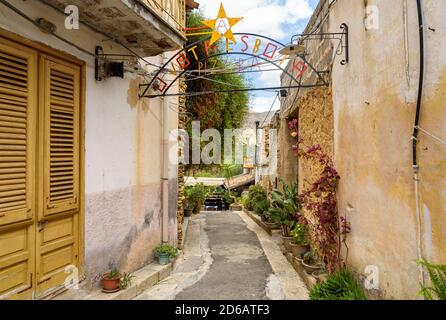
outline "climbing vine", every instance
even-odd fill
[[[294,154],[299,157],[319,163],[322,168],[320,175],[315,182],[308,183],[309,187],[299,194],[299,199],[303,207],[312,215],[313,219],[304,219],[312,225],[314,244],[319,257],[324,261],[330,273],[338,271],[344,266],[344,261],[341,256],[342,244],[346,249],[346,260],[348,256],[348,247],[346,241],[347,236],[351,230],[350,224],[345,217],[339,216],[338,210],[336,193],[340,177],[330,156],[325,153],[319,145],[308,146],[300,136],[298,128],[298,119],[293,119],[288,123],[291,136],[296,139],[296,144],[291,148]]]

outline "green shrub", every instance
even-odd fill
[[[234,198],[235,198],[232,193],[231,191],[225,191],[224,194],[223,199],[224,197],[225,202],[228,204],[233,204],[235,202]]]
[[[160,243],[155,249],[155,251],[157,255],[164,254],[169,254],[169,257],[176,257],[178,253],[178,250],[169,244],[165,243]]]
[[[293,239],[293,243],[300,246],[305,246],[309,244],[309,235],[308,226],[303,224],[297,223],[294,228],[291,232],[291,235]]]
[[[198,212],[208,196],[210,194],[215,190],[215,188],[206,186],[202,183],[200,183],[193,186],[186,186],[185,189],[186,207],[188,208],[192,208],[192,209],[195,213],[199,213]]]
[[[249,188],[248,196],[248,200],[246,208],[248,210],[253,211],[260,215],[261,215],[266,211],[267,211],[269,207],[269,203],[267,193],[265,189],[262,186],[258,185],[254,185]]]
[[[426,259],[423,258],[416,263],[424,267],[427,271],[429,275],[432,287],[426,287],[422,285],[420,286],[422,287],[419,293],[419,295],[424,297],[425,300],[432,300],[436,299],[441,300],[446,300],[446,265],[441,265],[429,263]]]
[[[298,198],[298,191],[297,184],[288,185],[282,182],[283,184],[283,192],[274,189],[271,193],[271,207],[269,211],[272,220],[277,224],[281,225],[282,231],[282,236],[289,237],[297,222],[296,219],[296,215],[301,208]]]
[[[344,269],[336,273],[330,275],[326,281],[315,285],[310,292],[310,300],[367,300],[367,296],[365,295],[364,291],[360,285],[359,285],[354,276],[349,270]]]

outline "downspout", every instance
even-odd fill
[[[416,113],[413,136],[412,138],[413,148],[413,168],[414,180],[415,198],[417,222],[417,247],[418,259],[423,258],[422,245],[422,228],[421,224],[422,222],[419,197],[419,167],[417,149],[419,132],[419,128],[422,104],[424,81],[424,65],[425,67],[424,58],[424,31],[422,5],[421,0],[417,0],[417,5],[419,29],[419,39],[420,61],[419,82],[417,102]],[[419,268],[419,279],[423,286],[425,282],[424,277],[424,271],[421,265]]]
[[[259,148],[259,129],[260,123],[261,122],[257,121],[255,123],[255,146],[254,163],[255,173],[254,171],[255,177],[255,183],[259,182],[257,178],[259,169],[258,170],[259,154],[258,156]]]
[[[162,242],[165,243],[169,242],[169,225],[168,227],[169,219],[169,153],[169,118],[168,97],[163,97],[161,105],[162,111],[162,119],[161,123],[162,137],[161,145],[162,143],[162,174],[161,178],[162,182]],[[162,54],[163,64],[165,64],[167,60],[165,54]]]

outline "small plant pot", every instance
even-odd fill
[[[307,245],[303,246],[292,243],[290,244],[291,250],[292,254],[293,252],[294,257],[298,257],[301,258],[301,255],[308,251],[309,250],[309,246]]]
[[[121,275],[119,273],[115,278],[111,279],[108,279],[108,274],[110,273],[107,273],[103,275],[102,282],[102,287],[104,292],[115,292],[119,290],[119,287]]]
[[[191,217],[193,215],[193,211],[190,209],[184,209],[184,216],[187,217]]]
[[[293,238],[291,237],[283,237],[282,235],[282,238],[284,246],[288,252],[291,252],[291,243]]]
[[[278,230],[279,228],[279,227],[276,223],[272,222],[266,222],[266,225],[272,230]]]
[[[169,264],[170,260],[170,255],[166,253],[162,253],[164,254],[159,254],[159,261],[160,265],[165,265]]]
[[[324,270],[317,270],[312,273],[312,276],[316,279],[317,283],[321,283],[326,281],[328,279],[328,275],[326,271]]]
[[[299,257],[294,257],[294,260],[297,262],[295,263],[302,264],[303,260],[303,258]]]
[[[308,264],[303,261],[301,263],[307,273],[307,274],[312,275],[313,273],[322,269],[322,266],[318,264],[314,265],[312,265]]]

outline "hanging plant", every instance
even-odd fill
[[[346,242],[347,233],[350,233],[350,223],[343,217],[339,217],[336,194],[338,184],[340,177],[330,156],[323,151],[320,145],[308,146],[304,142],[299,136],[298,123],[298,119],[292,119],[288,124],[291,136],[296,139],[296,144],[292,146],[292,151],[296,156],[319,163],[322,168],[319,178],[315,181],[305,190],[299,196],[299,200],[303,207],[313,215],[314,219],[312,226],[314,241],[319,255],[326,265],[329,272],[332,273],[341,270],[344,265],[344,261],[341,257],[341,248],[343,244],[347,250],[346,260],[348,256],[348,248]]]

